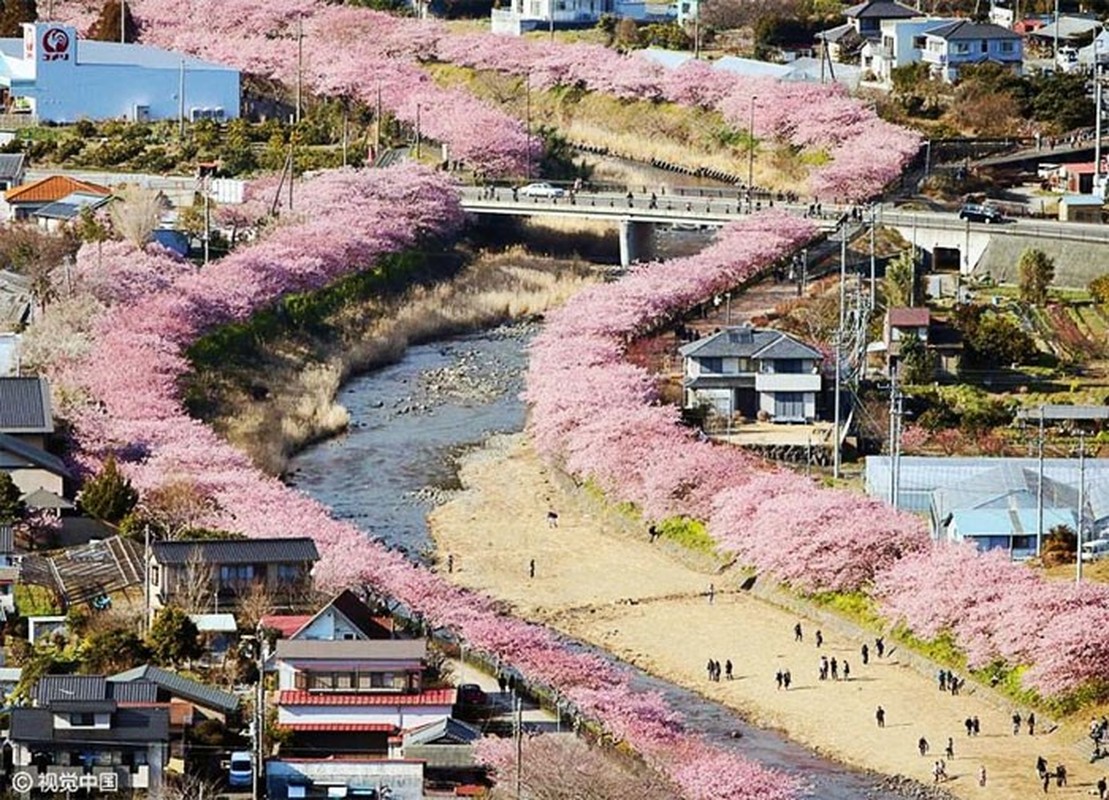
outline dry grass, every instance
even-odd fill
[[[310,443],[343,430],[349,422],[347,410],[335,402],[336,392],[349,376],[400,360],[407,346],[494,325],[505,321],[537,315],[562,303],[594,279],[585,265],[545,260],[515,249],[499,254],[483,255],[454,279],[431,286],[419,286],[390,301],[377,300],[340,311],[327,322],[339,334],[324,341],[291,331],[288,337],[261,347],[251,365],[220,375],[204,375],[201,382],[218,411],[209,422],[236,447],[247,453],[258,466],[274,475],[282,472],[289,456]]]

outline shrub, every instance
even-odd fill
[[[120,474],[114,456],[109,456],[99,474],[86,483],[78,498],[80,506],[84,511],[97,518],[112,523],[118,523],[134,508],[138,500],[138,494],[132,486],[130,480]]]

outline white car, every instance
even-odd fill
[[[565,196],[565,190],[545,182],[537,182],[526,185],[519,189],[519,194],[526,197],[544,197],[555,198]]]

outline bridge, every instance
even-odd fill
[[[951,213],[903,210],[880,204],[875,210],[877,223],[895,229],[908,241],[924,252],[933,264],[957,265],[962,274],[988,274],[996,282],[1016,282],[1016,264],[1023,249],[1035,246],[1056,260],[1058,286],[1085,286],[1109,260],[1109,226],[1033,219],[1009,220],[999,224],[971,223]],[[653,258],[653,235],[657,226],[718,227],[744,218],[750,210],[741,193],[727,190],[684,188],[654,197],[645,193],[582,192],[573,197],[524,197],[508,188],[466,187],[462,189],[462,208],[477,215],[546,216],[607,221],[619,227],[620,257],[623,266]],[[824,232],[836,231],[840,219],[851,207],[824,205],[822,217],[814,220]],[[754,202],[754,212],[771,207],[802,215],[810,212],[807,204],[783,203],[768,200]]]

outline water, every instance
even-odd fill
[[[525,346],[535,328],[525,324],[411,348],[400,363],[353,379],[341,390],[340,400],[350,411],[351,427],[345,435],[310,447],[290,462],[291,483],[333,509],[333,513],[419,560],[433,547],[425,519],[437,490],[457,487],[456,458],[463,449],[478,445],[494,433],[522,430],[525,408],[519,398],[526,361]],[[848,769],[774,733],[749,726],[731,710],[694,693],[640,672],[633,681],[637,687],[659,691],[686,716],[689,726],[720,745],[798,777],[813,796],[823,800],[892,799],[905,796],[879,786],[881,777]]]

